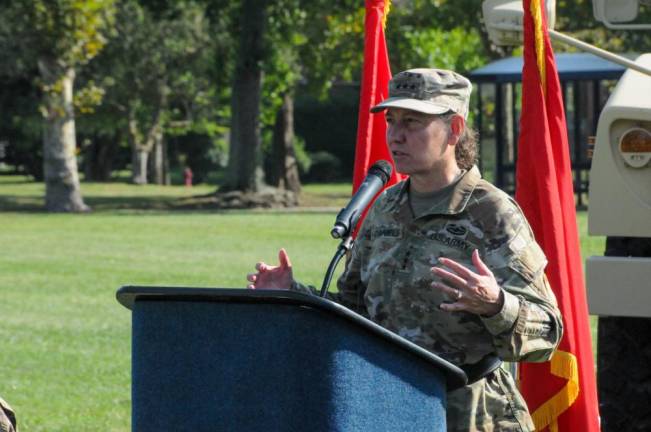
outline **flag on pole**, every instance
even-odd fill
[[[600,428],[590,329],[577,226],[569,147],[560,85],[548,32],[543,0],[523,0],[524,12],[524,64],[522,76],[522,109],[516,168],[516,200],[520,205],[549,261],[546,273],[558,301],[564,324],[564,334],[558,349],[548,363],[522,363],[520,370],[521,389],[531,412],[537,431],[564,432],[576,431],[597,432]]]
[[[384,28],[390,5],[390,0],[366,0],[363,72],[361,86],[353,181],[353,194],[365,178],[368,168],[378,160],[384,159],[394,164],[386,142],[386,121],[383,114],[370,114],[370,109],[388,97],[388,85],[391,75],[385,38]],[[394,170],[387,186],[394,184],[402,179]],[[362,216],[357,226],[361,226]]]

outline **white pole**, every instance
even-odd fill
[[[575,47],[583,51],[589,52],[614,63],[616,63],[628,68],[633,69],[644,74],[651,76],[651,69],[638,64],[624,57],[620,56],[599,48],[595,46],[571,37],[551,29],[549,29],[549,35],[554,39]]]

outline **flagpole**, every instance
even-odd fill
[[[554,30],[550,29],[548,34],[554,39],[579,49],[593,54],[612,62],[637,71],[647,75],[651,76],[651,69],[648,68],[626,58],[602,49],[590,44],[564,34]]]
[[[583,51],[591,53],[604,59],[647,75],[651,76],[651,69],[650,69],[624,57],[600,48],[596,46],[572,37],[552,29],[548,29],[549,36],[553,39],[571,46]],[[499,30],[523,33],[523,27],[519,25],[500,23],[493,23],[490,27]]]

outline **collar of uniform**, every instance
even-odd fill
[[[437,203],[429,210],[427,214],[457,214],[462,212],[465,208],[470,198],[473,191],[481,179],[481,175],[477,166],[473,166],[470,170],[463,174],[457,184],[442,200]],[[402,207],[408,206],[408,193],[410,180],[408,179],[396,186],[397,192],[390,200],[392,209],[397,211]]]

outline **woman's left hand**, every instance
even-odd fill
[[[504,302],[504,294],[491,271],[481,259],[477,250],[472,252],[472,263],[478,271],[478,274],[453,260],[443,257],[439,258],[440,266],[432,267],[431,272],[440,278],[441,282],[433,282],[432,287],[441,291],[453,299],[453,303],[441,303],[440,308],[445,311],[454,312],[463,311],[484,316],[493,316],[501,310]]]

